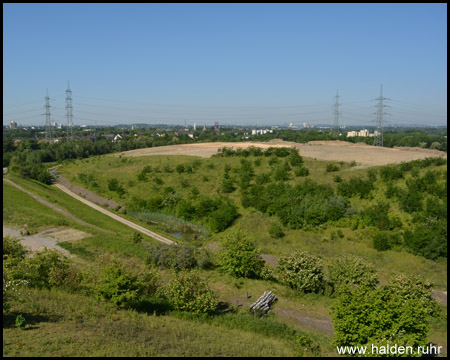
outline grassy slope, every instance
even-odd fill
[[[3,356],[161,356],[297,356],[301,350],[299,347],[285,341],[280,337],[268,337],[254,332],[201,322],[179,319],[173,316],[155,316],[117,309],[109,303],[102,303],[94,299],[79,295],[65,293],[61,291],[32,290],[23,297],[23,303],[11,310],[23,314],[29,324],[24,332],[14,326],[15,314],[4,317],[3,344]]]
[[[128,158],[107,155],[78,161],[63,166],[58,170],[73,182],[83,186],[77,177],[79,172],[93,174],[99,187],[90,189],[121,203],[126,203],[134,196],[145,199],[160,195],[166,186],[170,186],[187,198],[194,185],[205,195],[213,196],[218,195],[226,163],[234,169],[240,166],[240,159],[235,157],[202,159],[189,156],[152,156]],[[290,252],[295,249],[302,249],[322,257],[327,261],[340,254],[350,253],[364,258],[376,266],[381,280],[387,280],[390,275],[402,273],[420,276],[433,282],[437,289],[446,289],[447,266],[445,261],[436,262],[401,251],[392,251],[379,252],[373,249],[369,228],[352,231],[348,226],[344,227],[329,225],[310,231],[284,229],[286,236],[281,239],[272,239],[267,232],[271,221],[278,222],[277,218],[268,219],[266,215],[252,209],[244,209],[240,203],[239,189],[228,195],[239,207],[239,211],[242,215],[231,228],[211,238],[210,242],[219,241],[229,232],[238,227],[244,230],[252,237],[263,252],[279,256]],[[345,179],[356,176],[366,177],[368,168],[351,167],[349,163],[335,163],[340,166],[340,171],[327,173],[325,169],[329,162],[305,158],[305,165],[310,171],[309,177],[318,183],[334,185],[333,178],[338,175]],[[385,188],[378,178],[373,200],[351,199],[351,205],[359,209],[363,208],[379,200],[385,200],[383,193]],[[107,180],[116,177],[128,192],[122,198],[107,189]],[[146,164],[154,168],[158,166],[161,172],[148,174],[148,180],[143,182],[136,181],[137,175]],[[193,174],[181,173],[174,171],[177,164],[193,164],[194,160],[201,163]],[[262,165],[254,166],[256,175],[269,172],[271,168],[266,157],[262,157]],[[400,211],[396,202],[391,202],[391,212],[407,222],[411,219],[410,215]],[[331,240],[331,234],[339,229],[345,234],[343,239]],[[165,184],[157,185],[151,180],[155,175],[163,180]],[[296,178],[291,172],[291,185],[300,182],[305,178]],[[174,172],[169,173],[165,172],[166,165]],[[181,184],[183,180],[190,185],[184,188]],[[229,175],[233,178],[237,175],[231,170]],[[246,158],[254,163],[255,156]],[[436,167],[442,171],[446,166]],[[206,176],[208,181],[203,180]]]
[[[263,338],[251,331],[221,325],[195,324],[188,320],[181,320],[168,316],[155,318],[159,325],[152,325],[144,314],[135,315],[136,319],[146,322],[150,329],[154,326],[165,329],[161,336],[167,339],[162,341],[155,335],[157,339],[149,344],[141,344],[131,350],[127,344],[135,336],[136,328],[143,330],[147,327],[125,321],[129,315],[124,311],[113,310],[110,305],[100,305],[90,297],[68,294],[62,291],[56,291],[50,295],[44,290],[30,290],[34,294],[24,298],[25,302],[12,308],[13,312],[24,313],[32,331],[22,331],[8,324],[15,321],[10,315],[4,324],[4,355],[25,356],[38,353],[43,355],[86,356],[90,354],[107,355],[121,354],[130,356],[149,355],[165,355],[180,356],[184,355],[227,356],[293,356],[299,353],[295,343],[286,343],[281,333],[280,339]],[[59,243],[64,247],[82,258],[80,262],[89,264],[94,258],[94,254],[106,252],[137,260],[145,258],[145,254],[140,246],[128,241],[133,231],[120,227],[115,228],[115,222],[99,213],[84,213],[90,209],[77,202],[57,189],[10,176],[10,178],[25,188],[43,197],[81,219],[93,224],[106,226],[106,231],[99,231],[95,228],[81,225],[46,207],[11,185],[4,183],[4,223],[11,226],[27,224],[34,233],[43,231],[56,226],[75,228],[92,234],[92,236],[75,242]],[[204,271],[204,275],[209,277],[219,296],[219,301],[229,301],[241,297],[245,289],[254,300],[271,284],[250,280],[246,280],[238,286],[234,279],[217,273]],[[117,325],[121,328],[125,328],[124,333],[113,334],[101,332],[95,336],[97,330],[111,328],[111,322],[107,319],[115,314],[122,320]],[[318,341],[324,351],[333,351],[329,345],[331,338],[320,336]],[[103,307],[108,308],[104,312],[105,321],[89,317],[92,313]],[[84,312],[83,319],[74,325],[72,316],[65,316],[76,311]],[[67,303],[74,307],[79,306],[81,310],[66,309]],[[75,329],[78,333],[82,330],[86,335],[73,335]],[[163,278],[167,279],[172,275],[163,273]],[[117,236],[111,236],[111,231],[118,232]],[[169,345],[170,341],[174,341],[174,346]],[[113,347],[110,342],[117,342]],[[255,349],[253,343],[259,346]],[[135,341],[143,340],[138,337]]]
[[[29,314],[30,319],[36,318],[36,329],[24,332],[18,329],[4,326],[4,355],[27,355],[39,353],[45,355],[112,355],[233,356],[287,356],[298,353],[298,349],[280,339],[269,340],[251,332],[177,319],[171,316],[149,317],[143,314],[131,315],[127,312],[109,309],[99,318],[84,316],[83,324],[67,316],[67,309],[58,310],[58,321],[52,314],[52,309],[67,303],[77,302],[83,310],[71,310],[91,313],[108,305],[95,305],[92,299],[84,297],[73,300],[77,296],[58,292],[61,305],[46,305],[49,297],[44,290],[33,298],[43,298],[41,306],[28,302],[12,310],[19,311],[37,310]],[[446,264],[433,262],[407,253],[394,251],[376,252],[368,242],[367,228],[353,232],[348,228],[341,228],[345,235],[343,239],[330,241],[330,234],[338,228],[334,226],[313,231],[285,230],[286,236],[279,240],[272,240],[267,233],[270,222],[265,215],[251,209],[244,209],[240,206],[239,195],[236,190],[231,196],[240,209],[242,215],[231,228],[209,240],[220,242],[224,235],[237,226],[246,230],[264,252],[280,256],[297,248],[307,250],[327,260],[342,253],[352,253],[367,259],[377,267],[379,278],[385,279],[394,272],[419,275],[432,281],[439,288],[446,288]],[[234,168],[239,166],[239,158],[221,158],[201,159],[199,169],[193,174],[164,173],[164,166],[168,163],[173,171],[176,165],[192,163],[195,158],[183,156],[157,156],[125,160],[108,155],[74,162],[61,167],[63,174],[77,184],[77,172],[94,173],[100,189],[99,194],[123,203],[132,195],[147,198],[159,193],[164,186],[171,186],[185,194],[194,185],[205,194],[213,195],[217,193],[225,164],[230,164]],[[57,189],[21,179],[13,178],[17,183],[52,202],[79,218],[89,223],[108,230],[100,231],[91,227],[84,227],[47,208],[13,187],[4,184],[4,223],[19,225],[27,224],[35,233],[54,226],[63,225],[86,231],[94,236],[73,243],[66,243],[62,246],[88,260],[92,259],[94,254],[106,251],[142,259],[145,255],[140,247],[130,241],[132,231],[72,199]],[[244,295],[246,291],[252,297],[246,301],[252,303],[264,290],[271,289],[279,296],[278,308],[299,310],[305,309],[316,318],[326,319],[332,302],[329,298],[310,294],[301,296],[278,284],[252,280],[236,280],[213,271],[204,272],[221,301],[245,301]],[[345,178],[358,174],[365,176],[367,169],[353,169],[346,163],[339,172],[325,173],[326,163],[305,158],[305,164],[311,171],[310,177],[321,183],[333,183],[333,177],[338,174]],[[157,174],[165,183],[160,187],[150,180],[142,184],[136,180],[137,173],[147,164],[160,167],[162,172]],[[116,176],[129,192],[122,199],[107,190],[107,180]],[[430,336],[431,341],[445,343],[446,326],[438,322],[434,326]],[[319,340],[323,355],[333,354],[330,337],[322,334],[317,338],[316,331],[307,330]],[[262,165],[255,168],[256,174],[270,171],[267,159],[263,159]],[[358,207],[367,205],[366,201],[356,200],[352,205]],[[298,323],[283,319],[283,321],[304,330]],[[183,178],[191,185],[184,189],[180,184]],[[404,216],[394,204],[390,210]],[[121,330],[111,330],[111,324],[116,323]],[[267,344],[260,351],[255,344]],[[140,334],[147,333],[152,334],[144,339]],[[94,336],[80,334],[81,328],[85,334],[99,334]],[[170,345],[170,339],[175,339],[175,345]],[[292,177],[292,184],[300,180]],[[214,164],[214,169],[209,168],[207,164]],[[128,347],[127,342],[134,343],[132,347]],[[375,199],[382,193],[377,191]],[[43,347],[49,353],[43,354]],[[119,320],[111,320],[115,315]]]

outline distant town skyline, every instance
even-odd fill
[[[292,123],[299,127],[304,125],[333,124],[333,98],[339,90],[339,124],[349,126],[375,126],[377,98],[383,84],[383,96],[389,98],[385,126],[402,125],[444,126],[447,122],[447,4],[107,4],[4,4],[3,67],[3,125],[9,125],[12,121],[25,126],[43,126],[45,122],[44,110],[46,89],[50,97],[52,121],[66,124],[65,99],[68,80],[72,91],[74,125],[110,125],[140,123],[177,125],[190,124],[213,126],[217,120],[221,125],[274,126]]]

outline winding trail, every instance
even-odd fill
[[[91,202],[74,193],[63,185],[59,183],[53,185],[69,195],[85,204],[98,211],[118,221],[127,226],[161,242],[171,245],[176,244],[175,242],[167,238],[145,228],[141,226],[119,216]]]

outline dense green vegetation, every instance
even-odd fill
[[[266,151],[251,147],[245,150],[223,149],[215,156],[206,160],[184,156],[119,157],[111,155],[64,161],[58,172],[80,186],[125,205],[126,211],[122,215],[152,229],[180,234],[177,246],[159,244],[84,206],[53,187],[7,174],[9,178],[87,223],[83,225],[44,206],[17,189],[4,183],[4,223],[28,227],[33,234],[55,226],[69,227],[85,231],[88,237],[59,244],[77,256],[69,260],[53,251],[40,252],[31,258],[15,239],[3,238],[4,296],[4,355],[115,355],[136,356],[151,355],[262,356],[335,355],[335,345],[392,344],[421,346],[430,341],[446,345],[445,309],[436,305],[431,296],[431,288],[446,289],[447,187],[446,159],[435,158],[373,168],[355,168],[355,163],[325,162],[304,158],[295,150],[288,148],[270,148]],[[304,307],[310,316],[325,319],[332,315],[334,335],[314,330],[284,318],[281,314]],[[274,306],[281,311],[258,319],[247,312],[248,306],[235,306],[237,300],[252,303],[267,289],[272,289],[279,299]],[[260,258],[261,253],[279,256],[276,268],[267,264]],[[48,346],[27,334],[38,331],[47,331]],[[92,334],[95,344],[86,344],[86,338],[69,335],[80,331]],[[219,246],[213,253],[204,245]],[[252,295],[252,299],[242,298],[244,292]]]

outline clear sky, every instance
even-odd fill
[[[72,91],[74,124],[100,125],[126,123],[151,123],[213,125],[216,120],[223,124],[267,126],[289,124],[332,124],[334,97],[339,90],[340,125],[375,125],[376,99],[383,84],[383,96],[391,100],[386,101],[387,125],[402,124],[446,125],[447,115],[447,4],[135,4],[12,4],[3,4],[3,125],[13,120],[22,125],[45,125],[44,97],[48,88],[53,121],[65,123],[65,99],[68,80]]]

